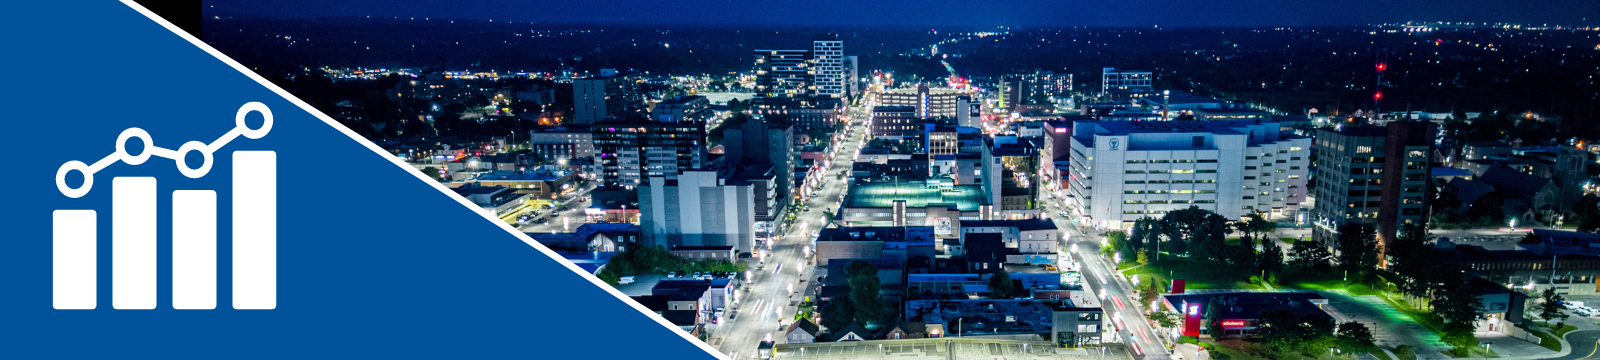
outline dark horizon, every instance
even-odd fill
[[[210,15],[308,18],[371,17],[542,23],[547,24],[811,27],[972,28],[1017,27],[1233,27],[1290,26],[1360,26],[1411,21],[1435,22],[1517,23],[1527,25],[1592,26],[1600,19],[1600,2],[1576,0],[1529,0],[1509,4],[1495,0],[1425,1],[1403,2],[1363,0],[1337,3],[1308,0],[1261,1],[1245,0],[1230,2],[1225,6],[1170,0],[1149,0],[1112,3],[1068,3],[1039,0],[977,5],[951,0],[868,2],[821,0],[798,6],[774,0],[711,0],[669,3],[636,1],[527,3],[509,0],[486,0],[466,5],[448,1],[430,0],[395,3],[364,0],[290,0],[267,2],[236,0],[207,0],[203,13]],[[782,15],[773,15],[772,9],[783,9]],[[846,12],[821,9],[853,9]]]

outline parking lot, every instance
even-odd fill
[[[1079,359],[1088,360],[1111,359],[1127,359],[1128,355],[1119,346],[1091,349],[1053,349],[1047,341],[1025,341],[994,339],[918,339],[798,344],[784,344],[777,347],[776,355],[781,359],[996,359]]]

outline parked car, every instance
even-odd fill
[[[674,272],[670,272],[665,276],[670,279],[678,277],[677,276],[677,272],[673,271]]]

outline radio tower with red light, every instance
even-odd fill
[[[1383,73],[1387,68],[1386,62],[1387,54],[1380,53],[1377,63],[1375,64],[1376,76],[1376,80],[1373,97],[1373,110],[1372,119],[1377,121],[1379,114],[1379,108],[1383,95],[1381,90]]]

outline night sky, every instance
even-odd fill
[[[1131,0],[1109,1],[1038,0],[1026,1],[924,0],[908,1],[812,0],[596,1],[580,0],[546,1],[478,0],[460,1],[432,0],[387,1],[359,0],[209,0],[208,14],[304,17],[350,16],[399,17],[586,23],[681,24],[721,25],[748,24],[842,26],[862,25],[875,26],[1257,26],[1359,25],[1389,22],[1432,21],[1512,22],[1529,24],[1600,25],[1600,0],[1454,0],[1390,1],[1252,0]]]

